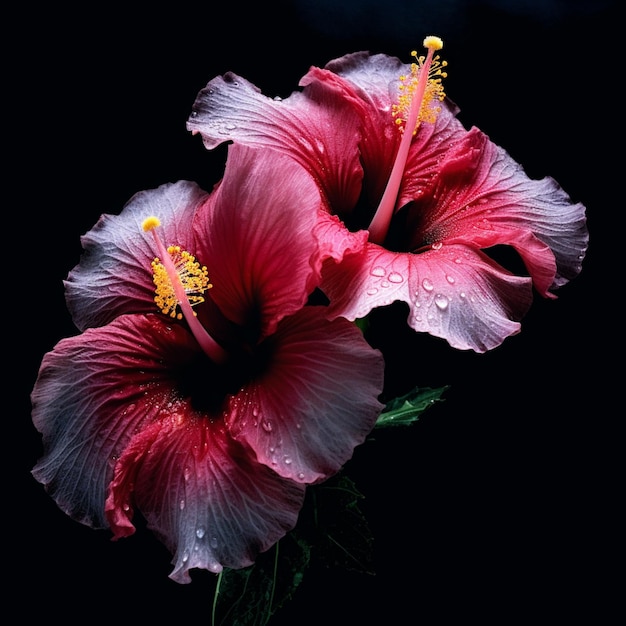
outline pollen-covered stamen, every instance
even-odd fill
[[[441,80],[447,76],[443,69],[448,63],[439,59],[435,52],[443,47],[442,39],[434,36],[429,36],[424,39],[423,45],[428,51],[426,56],[418,56],[414,50],[412,54],[416,60],[411,66],[409,75],[400,77],[401,82],[399,100],[392,106],[392,114],[398,127],[403,133],[388,182],[374,217],[368,229],[370,242],[382,243],[386,237],[394,210],[412,138],[416,133],[421,122],[434,122],[440,110],[439,106],[433,106],[433,101],[442,101],[445,97]]]
[[[199,264],[193,255],[177,246],[168,246],[167,252],[172,261],[176,273],[183,287],[187,299],[192,307],[204,301],[203,293],[212,286],[209,281],[207,268]],[[179,310],[179,300],[166,268],[158,257],[152,262],[153,278],[156,289],[155,302],[160,310],[165,314],[178,319],[182,319],[182,314]]]
[[[219,362],[224,361],[227,355],[223,349],[208,333],[198,320],[192,306],[204,301],[204,292],[212,286],[209,281],[207,268],[199,264],[193,255],[175,245],[166,248],[156,231],[161,221],[156,217],[152,216],[144,220],[142,226],[144,231],[152,233],[159,255],[152,261],[153,280],[155,287],[155,302],[161,312],[174,318],[186,320],[192,333],[202,349],[212,361]]]
[[[395,119],[396,124],[401,132],[405,132],[407,126],[412,129],[412,134],[415,135],[419,126],[422,121],[433,123],[440,111],[440,106],[433,106],[433,102],[442,102],[445,96],[442,80],[447,77],[447,73],[443,70],[447,65],[447,61],[441,61],[439,55],[433,55],[429,68],[425,70],[426,56],[418,56],[417,50],[410,53],[416,59],[411,65],[409,75],[400,76],[400,81],[398,102],[392,105],[392,115]],[[420,85],[420,77],[427,71],[427,80]],[[419,101],[418,88],[423,92],[420,103]],[[409,124],[414,120],[410,119],[415,117],[415,123]]]

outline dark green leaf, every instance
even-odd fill
[[[286,601],[290,599],[302,580],[304,571],[309,564],[310,556],[310,548],[306,541],[299,540],[294,533],[291,533],[265,553],[261,554],[252,566],[238,570],[224,569],[221,575],[216,589],[214,626],[265,626],[271,617]]]
[[[345,476],[340,474],[312,488],[313,504],[317,534],[313,546],[316,555],[325,565],[338,566],[361,573],[373,574],[372,559],[372,549],[373,537],[366,519],[358,505],[363,496],[356,488],[354,482]]]
[[[443,401],[441,397],[450,386],[446,386],[435,389],[431,388],[416,388],[405,395],[394,399],[390,401],[380,415],[376,423],[376,427],[382,427],[402,425],[408,425],[418,420],[422,413],[439,401]]]

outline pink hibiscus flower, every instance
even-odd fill
[[[327,63],[325,68],[312,67],[299,83],[302,88],[283,100],[267,98],[257,87],[231,72],[211,80],[196,98],[187,126],[210,149],[225,141],[272,148],[289,154],[315,177],[325,197],[328,213],[315,232],[330,239],[332,252],[325,262],[322,289],[330,299],[329,315],[356,320],[375,308],[400,300],[408,305],[408,323],[414,330],[445,338],[453,347],[485,352],[520,330],[520,321],[532,303],[533,290],[547,298],[580,272],[588,241],[584,205],[574,202],[553,179],[531,180],[520,165],[476,127],[466,130],[456,117],[459,108],[443,94],[444,63],[435,52],[443,45],[437,37],[427,37],[424,43],[429,52],[408,65],[384,54],[353,53]],[[526,268],[519,276],[496,260],[493,252],[504,245],[514,250]],[[337,243],[343,235],[348,242],[340,251]]]
[[[110,528],[115,539],[134,533],[133,515],[136,510],[173,554],[171,579],[189,583],[191,567],[215,571],[246,566],[295,526],[306,486],[338,472],[371,430],[383,406],[377,401],[383,385],[383,356],[368,345],[355,325],[345,319],[329,320],[322,307],[307,305],[310,289],[319,281],[317,244],[312,232],[320,199],[316,184],[288,157],[256,158],[247,147],[232,147],[223,180],[210,195],[186,180],[136,194],[118,216],[104,215],[82,239],[84,254],[65,282],[68,306],[81,334],[61,340],[44,358],[32,395],[34,424],[43,436],[44,454],[32,472],[66,513],[78,521],[97,528]]]

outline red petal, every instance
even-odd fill
[[[383,359],[380,353],[369,346],[356,326],[344,319],[327,322],[323,307],[308,307],[282,321],[271,341],[272,351],[265,375],[246,386],[233,398],[227,418],[227,424],[232,434],[252,447],[261,461],[282,475],[302,482],[311,483],[324,479],[338,471],[352,455],[355,447],[362,443],[373,427],[382,407],[378,400],[383,384]]]

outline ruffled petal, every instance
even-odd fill
[[[257,87],[232,71],[211,80],[198,94],[186,127],[194,134],[199,133],[206,148],[211,149],[227,141],[265,149],[271,148],[289,155],[301,164],[317,181],[332,206],[352,208],[359,197],[362,171],[356,146],[359,138],[359,117],[353,110],[351,102],[331,89],[325,89],[316,84],[304,88],[302,92],[295,91],[286,99],[272,99],[262,94]]]
[[[229,151],[224,177],[210,202],[196,217],[197,240],[202,242],[202,261],[207,265],[213,286],[209,295],[225,316],[238,325],[258,329],[261,337],[272,333],[280,319],[303,306],[312,290],[319,282],[319,272],[314,271],[314,257],[317,253],[316,242],[313,232],[321,205],[321,199],[316,185],[307,172],[290,158],[275,151],[260,150],[240,145],[231,145]]]
[[[283,476],[304,483],[312,483],[325,479],[339,470],[371,431],[382,408],[378,398],[383,388],[384,363],[381,353],[368,345],[357,326],[341,318],[330,322],[325,319],[325,307],[307,307],[282,321],[275,334],[268,342],[268,362],[263,376],[248,384],[232,399],[226,422],[233,436],[252,447],[260,461]]]
[[[103,512],[107,485],[111,479],[115,462],[125,449],[133,434],[159,418],[176,395],[170,372],[197,353],[197,344],[182,327],[166,325],[158,316],[122,316],[107,326],[86,331],[81,335],[61,340],[52,351],[45,355],[32,393],[33,423],[42,435],[44,453],[33,470],[34,477],[42,483],[61,509],[77,521],[99,528],[108,526]]]
[[[196,567],[218,573],[223,567],[240,568],[252,564],[259,553],[265,551],[295,526],[304,498],[304,486],[283,478],[265,466],[256,462],[253,453],[231,439],[221,420],[210,420],[194,412],[186,401],[180,401],[170,412],[168,418],[152,425],[134,437],[117,464],[107,503],[107,513],[117,537],[128,535],[133,529],[130,519],[135,505],[146,519],[149,527],[172,552],[174,568],[169,577],[180,583],[191,583],[189,570]]]
[[[484,352],[497,346],[507,337],[520,331],[519,321],[527,311],[532,301],[531,280],[526,277],[517,277],[496,265],[482,253],[460,245],[446,245],[421,254],[395,253],[371,244],[365,253],[347,256],[340,266],[330,262],[325,265],[323,289],[331,300],[330,315],[341,315],[352,320],[363,317],[375,307],[387,305],[395,301],[405,301],[409,307],[408,324],[415,330],[443,338],[454,348]]]
[[[492,143],[482,132],[474,128],[446,154],[441,163],[439,173],[422,201],[409,209],[413,225],[409,230],[414,233],[413,247],[439,241],[451,243],[462,242],[483,249],[500,244],[512,246],[522,258],[538,292],[544,296],[551,296],[549,290],[561,286],[580,272],[588,241],[584,205],[574,202],[552,178],[533,180],[526,175],[522,167],[501,148]]]
[[[315,257],[317,273],[319,276],[324,261],[330,257],[337,262],[341,261],[346,254],[361,251],[368,243],[369,234],[367,230],[349,231],[343,222],[335,215],[331,214],[324,210],[320,209],[314,231],[318,244],[318,250]]]
[[[135,194],[118,215],[103,215],[92,229],[82,237],[81,242],[84,250],[79,263],[70,273],[65,283],[67,304],[77,327],[82,330],[89,327],[102,326],[121,314],[155,312],[151,263],[157,254],[152,237],[142,230],[142,221],[152,215],[158,217],[162,224],[161,235],[167,244],[177,244],[186,249],[191,245],[191,221],[196,208],[208,195],[193,182],[180,181]]]

